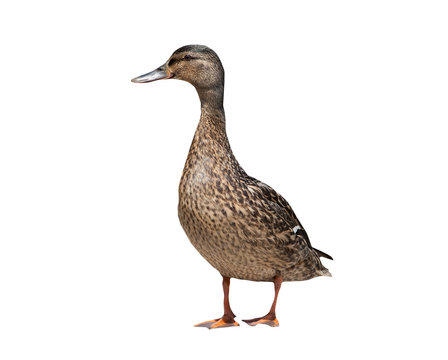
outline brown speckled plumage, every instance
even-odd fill
[[[288,203],[269,186],[247,175],[237,162],[231,150],[225,131],[225,121],[223,112],[210,110],[203,107],[200,122],[196,131],[184,169],[179,188],[179,219],[191,242],[204,258],[224,276],[255,281],[272,281],[276,275],[281,275],[285,281],[304,280],[328,273],[321,263],[318,256],[308,244],[305,238],[294,233],[293,228],[300,225]]]
[[[158,78],[176,78],[190,82],[197,89],[201,102],[201,116],[185,165],[179,187],[179,202],[178,211],[180,222],[192,244],[202,256],[226,278],[234,278],[257,281],[274,281],[275,277],[287,281],[306,280],[322,275],[331,276],[321,262],[318,256],[331,257],[312,247],[305,231],[287,201],[269,186],[247,175],[235,158],[227,138],[223,105],[224,71],[217,55],[207,47],[194,45],[178,49],[163,66],[156,70],[162,73]]]

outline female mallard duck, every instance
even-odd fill
[[[206,46],[190,45],[177,49],[165,64],[153,71],[133,79],[137,83],[144,83],[162,79],[180,79],[188,82],[196,88],[201,102],[201,117],[186,162],[180,182],[178,211],[180,222],[192,244],[207,261],[220,272],[223,278],[224,302],[224,314],[221,318],[201,323],[196,326],[211,328],[239,326],[229,304],[229,292],[230,278],[258,281],[274,281],[275,297],[269,313],[262,317],[244,321],[250,325],[265,324],[278,327],[275,311],[278,293],[282,282],[306,280],[319,276],[331,276],[318,257],[332,258],[328,255],[312,247],[307,234],[287,201],[269,186],[247,175],[234,156],[227,137],[223,104],[224,82],[224,69],[216,53]]]

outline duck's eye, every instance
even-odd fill
[[[185,55],[183,59],[186,60],[191,60],[192,58],[192,56],[187,54],[188,55]]]

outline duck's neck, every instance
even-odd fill
[[[228,144],[225,122],[225,116],[223,104],[224,85],[206,89],[198,88],[196,89],[198,93],[201,103],[201,115],[199,124],[197,129],[196,136],[206,141],[213,141],[214,140],[220,142],[224,145]]]
[[[190,149],[185,166],[181,184],[186,181],[193,183],[196,175],[202,183],[206,182],[224,173],[228,174],[236,172],[240,174],[244,172],[240,167],[232,152],[226,133],[226,124],[224,110],[222,104],[222,96],[218,107],[216,102],[206,101],[205,95],[210,96],[215,96],[215,95],[200,93],[201,101],[201,116]]]
[[[216,111],[220,111],[224,114],[223,106],[224,86],[220,85],[221,86],[217,86],[210,88],[196,88],[201,102],[201,108],[205,108],[212,109]]]
[[[228,140],[226,132],[226,123],[224,110],[222,106],[218,108],[205,104],[201,104],[201,114],[199,123],[196,132],[195,137],[197,141],[208,146],[212,146],[216,148],[222,148],[220,147],[228,148]]]

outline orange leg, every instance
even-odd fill
[[[249,320],[242,320],[251,326],[254,326],[259,324],[263,324],[275,327],[279,326],[279,323],[276,317],[275,312],[278,295],[281,285],[283,280],[281,276],[276,276],[274,279],[275,296],[270,310],[268,314],[263,317],[251,319]]]
[[[203,322],[195,325],[197,327],[205,327],[211,329],[225,327],[239,326],[239,324],[234,320],[235,316],[230,307],[229,298],[229,294],[230,278],[223,276],[223,280],[224,302],[224,314],[221,318],[213,320]]]

